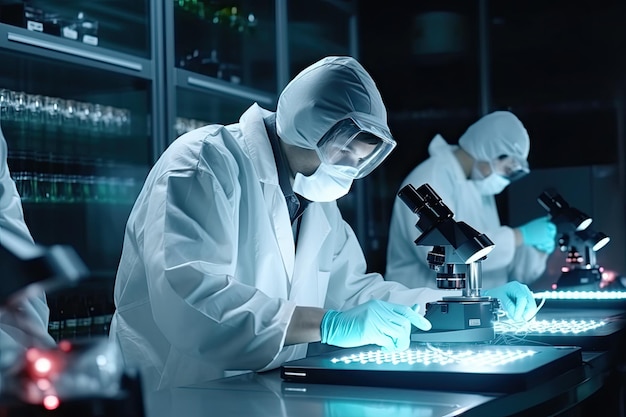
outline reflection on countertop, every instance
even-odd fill
[[[281,380],[279,370],[262,373],[251,373],[204,383],[188,387],[145,393],[146,417],[168,417],[172,416],[201,417],[209,415],[255,417],[253,416],[282,417],[290,416],[307,417],[342,417],[349,416],[376,417],[384,415],[391,415],[398,417],[457,416],[465,411],[492,400],[491,396],[460,393],[423,391],[418,390],[312,384],[287,383]]]

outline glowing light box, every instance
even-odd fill
[[[281,376],[285,381],[329,384],[360,385],[435,390],[481,392],[514,392],[528,389],[581,365],[581,348],[574,346],[509,346],[485,344],[448,344],[442,347],[414,343],[408,351],[392,353],[375,348],[356,348],[339,350],[286,363],[281,368]]]

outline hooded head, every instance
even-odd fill
[[[279,96],[276,114],[277,131],[280,138],[286,143],[307,149],[315,149],[318,142],[336,123],[352,114],[368,116],[387,131],[387,113],[379,92],[373,80],[360,63],[351,57],[326,57],[308,67],[301,72],[287,85]]]
[[[518,161],[522,167],[528,168],[527,158],[529,153],[530,145],[529,135],[522,123],[513,113],[506,111],[496,111],[481,118],[469,127],[459,140],[459,145],[476,160],[481,161],[491,161],[503,155],[512,157]]]
[[[348,191],[353,179],[365,176],[383,161],[396,144],[387,126],[387,113],[380,94],[373,80],[363,67],[352,57],[327,57],[313,64],[302,71],[287,85],[279,96],[276,114],[277,134],[284,143],[303,149],[315,150],[321,162],[315,173],[305,177],[300,173],[295,173],[294,191],[302,190],[304,196],[315,201],[325,201],[334,200]],[[320,188],[331,190],[332,182],[336,192],[327,192],[322,197]],[[357,157],[343,158],[344,154],[355,151]]]
[[[528,134],[520,120],[512,113],[505,111],[497,111],[483,117],[469,127],[459,140],[459,146],[469,154],[474,160],[470,177],[480,192],[485,195],[493,195],[498,194],[514,180],[519,178],[529,172],[527,158],[529,152],[530,142]]]

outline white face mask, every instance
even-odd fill
[[[476,187],[482,195],[496,195],[502,192],[510,183],[510,181],[502,176],[495,173],[493,173],[485,178],[481,179],[474,179],[473,181]]]
[[[492,164],[490,162],[490,172],[486,177],[478,166],[479,162],[475,161],[471,171],[470,178],[474,183],[479,192],[483,195],[490,196],[499,194],[510,184],[510,180],[501,175],[497,174]]]
[[[353,179],[339,174],[327,165],[322,163],[311,176],[305,176],[300,173],[296,173],[292,190],[307,199],[316,202],[327,202],[334,201],[348,193],[352,185]]]

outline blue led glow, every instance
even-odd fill
[[[391,352],[380,350],[373,350],[356,353],[331,359],[331,363],[358,364],[364,364],[373,363],[381,365],[386,364],[392,364],[427,365],[436,364],[441,366],[456,363],[468,364],[472,366],[498,366],[526,357],[534,355],[537,351],[527,348],[513,348],[503,347],[499,349],[484,350],[476,349],[441,349],[432,347],[426,348],[409,349],[401,352]]]
[[[566,320],[535,320],[525,323],[519,323],[504,321],[494,323],[495,332],[501,334],[526,334],[530,333],[537,334],[580,334],[606,325],[606,322],[593,320],[579,320],[570,319]]]
[[[546,291],[534,293],[534,299],[571,300],[626,300],[626,291]]]

